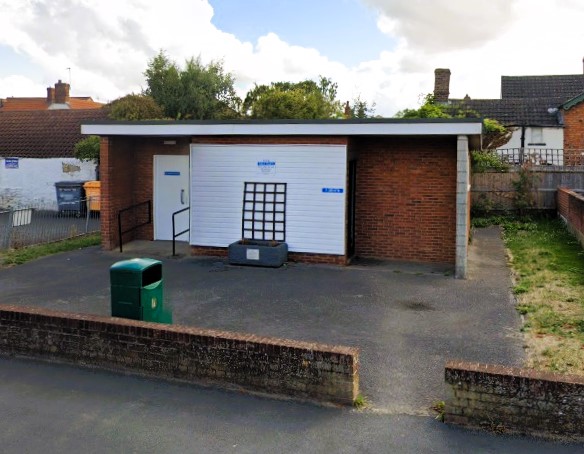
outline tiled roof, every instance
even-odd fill
[[[0,100],[0,111],[17,111],[40,110],[47,110],[50,106],[46,98],[36,97],[10,97],[5,99]],[[70,97],[68,103],[70,109],[99,109],[103,107],[103,104],[93,101],[91,97]]]
[[[83,138],[80,125],[89,120],[107,120],[106,112],[102,109],[93,109],[91,110],[47,110],[25,111],[0,111],[0,156],[5,157],[39,158],[72,157],[75,143]]]
[[[557,98],[512,98],[510,99],[453,99],[449,101],[453,106],[474,111],[482,117],[496,119],[501,123],[508,126],[516,126],[520,125],[531,126],[559,126],[557,113],[550,113],[547,109],[556,109],[561,105],[564,100]]]
[[[584,91],[584,74],[578,74],[574,75],[559,75],[537,76],[501,76],[501,96],[503,99],[510,98],[531,98],[546,97],[561,98],[563,102],[578,95]]]

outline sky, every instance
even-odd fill
[[[139,93],[145,86],[143,74],[148,62],[161,50],[178,63],[200,55],[204,63],[220,59],[235,78],[237,91],[242,97],[255,84],[316,79],[322,74],[338,83],[339,98],[344,101],[358,97],[376,105],[375,114],[382,116],[392,116],[401,109],[418,106],[422,95],[433,91],[435,68],[449,68],[451,72],[450,97],[497,98],[500,94],[500,75],[582,74],[583,70],[584,42],[584,1],[580,0],[163,0],[0,0],[0,98],[12,96],[46,96],[46,88],[58,81],[71,82],[71,96],[90,96],[99,101],[107,102],[129,93]]]

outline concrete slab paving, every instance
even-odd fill
[[[389,262],[371,261],[348,267],[292,264],[276,269],[230,266],[221,258],[171,257],[171,242],[136,242],[126,246],[123,255],[116,251],[105,252],[95,247],[48,257],[14,268],[0,270],[0,285],[3,303],[41,306],[59,310],[110,315],[109,267],[118,260],[138,256],[160,258],[164,264],[165,301],[172,307],[175,323],[309,341],[355,346],[361,349],[361,390],[371,403],[371,411],[385,414],[429,415],[431,404],[443,397],[443,366],[449,358],[520,366],[524,358],[517,316],[510,291],[511,283],[499,230],[492,228],[476,231],[471,249],[469,280],[455,280],[445,268]]]

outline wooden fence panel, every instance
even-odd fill
[[[514,169],[508,172],[496,172],[474,173],[471,179],[471,198],[473,207],[491,210],[513,210],[515,191],[512,183],[518,180],[518,170]],[[566,167],[552,166],[548,168],[535,169],[530,171],[533,179],[533,188],[532,195],[534,202],[534,208],[540,210],[556,210],[556,191],[559,186],[574,189],[584,189],[584,166]]]

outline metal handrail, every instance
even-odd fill
[[[123,209],[118,212],[118,230],[120,245],[119,243],[120,252],[123,252],[123,235],[137,229],[138,228],[152,223],[152,200],[147,200],[149,201],[142,202]],[[135,209],[146,204],[148,208],[148,220],[138,225],[134,225],[134,226],[126,230],[122,231],[122,213]]]
[[[190,228],[188,228],[179,233],[175,233],[175,216],[190,209],[190,207],[187,207],[173,213],[172,216],[172,230],[173,234],[172,243],[172,257],[176,256],[176,250],[175,248],[176,238],[181,235],[190,231]]]

